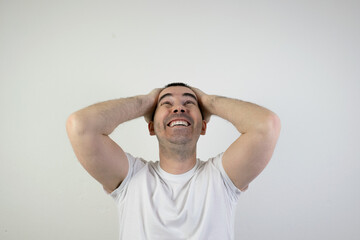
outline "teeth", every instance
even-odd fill
[[[169,126],[171,127],[176,126],[188,126],[189,124],[185,121],[175,121],[171,122]]]

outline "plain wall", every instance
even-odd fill
[[[66,118],[73,112],[96,102],[147,93],[170,82],[181,81],[199,88],[207,93],[221,95],[255,103],[271,110],[280,117],[282,125],[281,135],[271,161],[265,170],[250,184],[249,188],[240,198],[236,216],[235,240],[250,240],[275,239],[279,240],[360,239],[360,155],[359,151],[360,117],[360,85],[359,81],[360,65],[360,1],[174,1],[70,1],[0,0],[0,236],[2,240],[34,239],[39,240],[88,239],[117,239],[118,233],[117,211],[114,202],[80,165],[73,152],[65,131]],[[120,125],[110,136],[128,152],[152,161],[158,158],[157,138],[149,136],[145,121],[140,118]],[[223,119],[213,117],[209,123],[207,135],[200,138],[198,146],[198,156],[204,160],[225,150],[239,135],[235,128]]]

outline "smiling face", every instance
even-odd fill
[[[172,86],[164,89],[159,95],[157,107],[154,114],[154,119],[149,124],[149,130],[151,135],[156,135],[159,141],[160,145],[169,144],[178,144],[182,145],[187,144],[191,145],[196,144],[200,134],[204,135],[206,130],[206,123],[202,118],[196,95],[190,88],[181,86]]]

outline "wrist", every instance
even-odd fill
[[[214,107],[216,99],[216,96],[214,95],[204,95],[201,100],[201,105],[202,103],[203,108],[205,108],[209,114],[214,114]]]
[[[145,110],[144,109],[143,117],[144,117],[146,122],[148,123],[153,120],[154,111],[156,110],[157,104],[157,97],[156,100],[153,96],[149,95],[143,95],[142,98],[142,106],[143,106]]]
[[[201,110],[203,118],[206,122],[209,122],[210,120],[211,115],[215,114],[214,113],[213,110],[213,106],[214,96],[212,95],[207,95],[205,94],[201,96],[202,97],[198,99],[199,106]]]

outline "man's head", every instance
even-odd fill
[[[172,83],[165,86],[159,94],[157,105],[153,115],[152,121],[149,122],[149,131],[151,135],[156,135],[160,144],[163,143],[183,144],[192,143],[196,145],[196,143],[200,135],[204,135],[206,130],[206,123],[203,118],[196,94],[191,88],[191,87],[183,83]]]
[[[184,83],[180,82],[173,82],[175,83],[170,83],[165,86],[162,90],[165,90],[166,88],[179,86],[180,87],[184,87],[188,88],[192,91],[195,96],[197,95],[193,92],[193,91],[190,86]],[[198,105],[199,108],[203,119],[204,119],[204,118],[201,107],[202,106]],[[156,109],[155,109],[152,116],[151,120],[153,121],[154,120],[154,116],[156,111]],[[159,95],[160,97],[161,95],[161,91]]]

